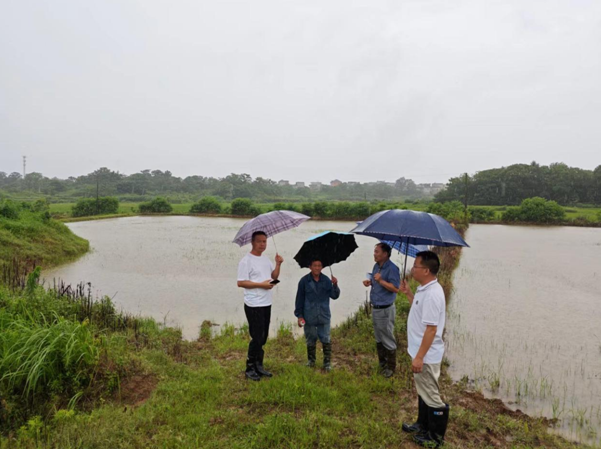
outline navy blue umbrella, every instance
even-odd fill
[[[382,211],[372,215],[357,225],[351,232],[376,238],[382,241],[404,243],[408,245],[429,245],[447,247],[453,246],[470,247],[451,225],[441,217],[430,213],[408,210],[393,209]]]

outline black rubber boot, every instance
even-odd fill
[[[259,381],[261,378],[259,374],[257,373],[256,368],[256,358],[252,356],[247,356],[245,376],[249,379],[255,381]]]
[[[324,343],[322,344],[323,348],[323,369],[327,372],[331,371],[332,367],[331,366],[331,361],[332,347],[331,343]]]
[[[380,371],[382,371],[386,368],[387,364],[386,355],[386,350],[383,344],[377,342],[376,344],[378,357],[379,361],[379,365]]]
[[[448,423],[450,407],[447,403],[444,408],[437,409],[433,408],[428,408],[428,431],[425,433],[414,435],[413,439],[418,444],[425,447],[432,447],[439,448],[443,443]]]
[[[386,354],[386,367],[382,371],[383,377],[389,378],[393,376],[396,368],[396,350],[389,350],[385,348],[384,350]]]
[[[402,423],[402,430],[409,433],[425,433],[428,429],[428,407],[426,403],[422,400],[421,396],[418,396],[418,417],[416,422],[412,424]]]
[[[265,353],[263,349],[261,349],[257,358],[256,362],[256,366],[255,368],[257,373],[262,377],[273,377],[272,373],[269,372],[264,369],[263,364],[264,355]]]
[[[394,374],[396,370],[396,360],[397,350],[395,349],[393,350],[387,350],[387,366],[390,371]]]
[[[313,368],[315,367],[316,361],[316,345],[307,345],[307,354],[308,360],[306,364],[306,366]]]

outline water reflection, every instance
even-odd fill
[[[601,429],[601,299],[599,284],[601,277],[601,229],[565,227],[561,228],[471,225],[466,236],[471,248],[464,251],[454,279],[455,290],[448,307],[447,336],[447,356],[451,362],[450,373],[456,381],[466,375],[488,394],[497,396],[526,412],[559,419],[559,428],[573,438],[590,442],[599,440]]]

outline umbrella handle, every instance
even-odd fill
[[[332,266],[329,266],[329,270],[330,270],[331,277],[333,277],[333,273],[331,267]]]
[[[278,253],[277,247],[274,236],[272,234],[272,239],[276,252],[277,255]]]
[[[406,278],[406,269],[407,259],[407,255],[409,251],[409,238],[407,238],[405,255],[405,259],[403,267],[403,280],[407,279]],[[401,244],[402,246],[402,241]]]

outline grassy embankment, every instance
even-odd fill
[[[28,210],[20,210],[18,219],[12,219],[0,215],[0,261],[8,261],[16,258],[22,261],[34,261],[39,265],[44,267],[56,265],[73,260],[88,251],[89,245],[87,241],[75,235],[63,224],[55,220],[46,218],[42,212],[35,212]]]
[[[267,366],[276,377],[256,383],[246,381],[243,374],[248,337],[246,329],[225,325],[216,336],[207,322],[201,328],[198,341],[182,341],[180,331],[163,328],[153,321],[118,315],[107,299],[91,304],[89,295],[44,291],[31,275],[26,286],[13,290],[0,286],[0,362],[2,370],[0,412],[3,434],[0,447],[12,448],[201,447],[263,448],[300,447],[348,448],[414,447],[407,435],[400,431],[401,421],[413,419],[417,410],[409,359],[405,352],[408,303],[402,295],[397,299],[398,313],[396,332],[401,347],[399,373],[389,381],[376,374],[373,333],[368,309],[361,310],[333,331],[334,371],[328,374],[304,367],[305,349],[303,339],[295,339],[290,328],[283,325],[267,345]],[[507,410],[499,401],[489,401],[444,377],[442,390],[452,409],[447,439],[449,448],[482,448],[489,447],[528,448],[540,447],[571,448],[576,446],[548,432],[548,422]],[[451,275],[461,252],[453,250],[443,253],[444,273],[440,278],[448,293],[452,290]]]
[[[51,214],[56,218],[66,222],[82,221],[138,215],[138,209],[139,203],[120,203],[119,210],[117,214],[75,218],[71,216],[72,203],[52,203],[50,207]],[[565,219],[555,224],[569,226],[573,225],[582,226],[599,226],[601,222],[601,208],[589,207],[563,207],[566,213]],[[507,224],[528,224],[526,223],[508,223],[502,221],[502,214],[509,208],[506,206],[476,206],[480,209],[487,209],[493,211],[494,215],[490,221],[478,223]],[[169,215],[190,215],[190,209],[193,203],[181,203],[179,204],[172,204],[173,210]],[[429,204],[423,203],[419,203],[405,204],[395,203],[393,207],[400,208],[405,208],[415,210],[427,210]],[[256,203],[255,206],[262,212],[266,212],[272,209],[273,204],[269,203]],[[224,202],[223,206],[227,209],[230,205]],[[351,220],[351,218],[343,218],[346,220]],[[221,216],[229,216],[226,213]],[[335,202],[331,202],[328,204],[335,204]]]

